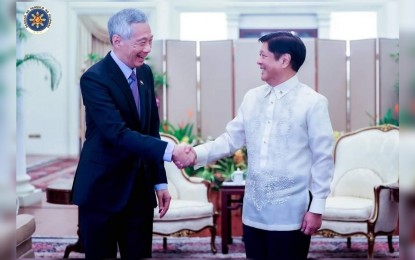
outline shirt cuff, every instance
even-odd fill
[[[194,166],[194,169],[197,169],[206,165],[207,164],[208,156],[208,152],[204,145],[201,145],[194,147],[194,149],[196,153],[197,157],[196,162]]]
[[[310,212],[318,214],[324,214],[325,209],[326,199],[321,199],[313,198],[310,207],[309,212]]]
[[[161,184],[156,184],[154,187],[155,190],[157,191],[161,190],[165,190],[169,188],[168,187],[167,183],[159,183]]]
[[[165,161],[171,162],[172,160],[173,151],[175,146],[175,145],[169,142],[167,144],[163,158],[164,162]]]

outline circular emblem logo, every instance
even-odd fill
[[[47,31],[50,27],[52,21],[50,12],[45,8],[42,6],[34,6],[28,9],[27,9],[24,15],[24,25],[26,29],[30,32],[34,34],[41,34]]]

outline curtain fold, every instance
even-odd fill
[[[110,44],[109,38],[108,36],[108,32],[106,28],[101,26],[89,16],[80,16],[80,19],[81,21],[89,32],[97,39],[102,42],[108,44]]]

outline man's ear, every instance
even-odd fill
[[[289,66],[290,66],[291,59],[291,55],[287,53],[286,53],[284,54],[280,57],[280,58],[282,62],[283,67],[285,68]]]
[[[112,36],[112,43],[114,47],[119,47],[121,41],[121,37],[119,35],[115,34]]]

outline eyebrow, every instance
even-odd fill
[[[152,40],[153,39],[153,35],[152,34],[149,38],[145,37],[144,37],[137,39],[137,41],[148,40]]]

